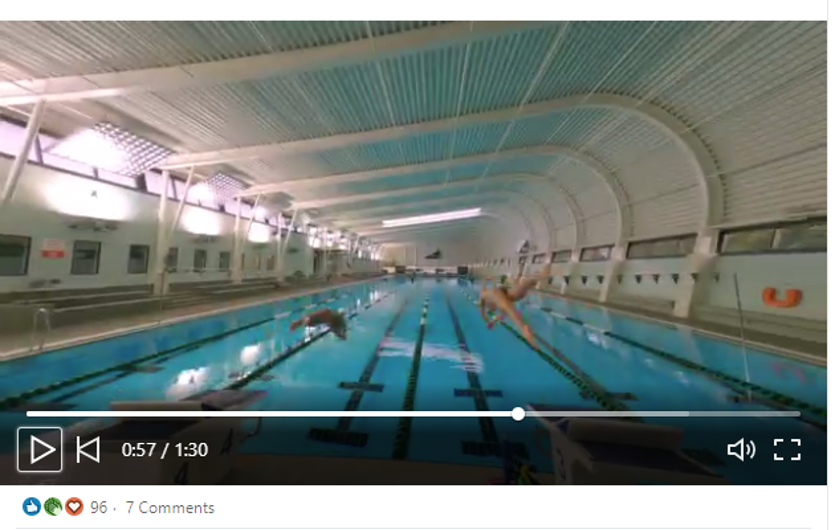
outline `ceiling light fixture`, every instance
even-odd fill
[[[382,224],[384,228],[389,228],[409,226],[450,221],[477,217],[481,215],[481,207],[472,209],[453,211],[436,214],[432,214],[412,217],[389,220],[384,220]]]

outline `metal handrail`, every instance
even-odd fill
[[[41,306],[37,308],[33,315],[33,320],[32,333],[30,345],[30,350],[35,350],[39,353],[43,351],[46,339],[51,333],[51,317],[52,313],[49,308]],[[42,332],[41,332],[39,324],[42,323],[43,327]]]

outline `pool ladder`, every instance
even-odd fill
[[[43,351],[45,342],[51,333],[51,310],[46,307],[38,307],[33,314],[33,322],[30,346],[30,351],[36,351],[39,353]]]

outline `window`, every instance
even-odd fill
[[[569,262],[571,258],[572,252],[571,250],[562,250],[553,252],[552,251],[551,260],[552,263],[564,263]]]
[[[518,254],[525,254],[529,252],[530,248],[530,244],[528,240],[523,240],[520,245],[518,249]]]
[[[633,259],[660,258],[683,257],[692,253],[695,247],[696,241],[696,235],[687,235],[679,237],[666,238],[629,243],[627,250],[627,259]]]
[[[723,254],[745,254],[779,252],[826,252],[826,219],[814,219],[805,221],[775,225],[725,231],[720,235],[719,252]]]
[[[101,242],[76,240],[73,245],[73,250],[71,266],[71,275],[96,275],[99,271]]]
[[[535,254],[532,259],[532,263],[535,264],[541,264],[545,262],[546,255],[543,253],[538,253],[540,254]]]
[[[607,245],[605,246],[591,247],[582,249],[580,257],[580,261],[605,261],[609,259],[611,254],[612,245]]]
[[[176,272],[178,267],[178,247],[170,247],[165,258],[165,267],[168,272]]]
[[[148,270],[150,251],[149,245],[130,245],[128,255],[128,274],[146,274]]]
[[[0,276],[24,276],[27,274],[31,247],[31,238],[27,237],[10,235],[0,235]]]
[[[777,229],[774,240],[773,249],[780,251],[826,251],[827,246],[826,227],[826,220],[816,220],[803,223],[786,226]]]
[[[227,271],[230,269],[231,259],[231,252],[227,251],[220,251],[219,254],[219,259],[218,266],[219,270],[223,271]]]
[[[764,252],[768,251],[772,248],[775,232],[775,228],[763,228],[763,229],[729,232],[724,233],[721,238],[720,245],[720,252],[725,254],[736,253],[751,253]]]
[[[274,255],[268,255],[267,257],[266,266],[266,270],[271,271],[275,269],[276,260],[276,256]]]
[[[203,249],[195,249],[193,259],[193,269],[198,272],[204,271],[207,266],[208,256],[207,250]]]

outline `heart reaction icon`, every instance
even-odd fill
[[[67,500],[64,505],[67,513],[72,516],[76,516],[81,514],[83,510],[84,506],[82,500],[76,497],[72,497]]]

